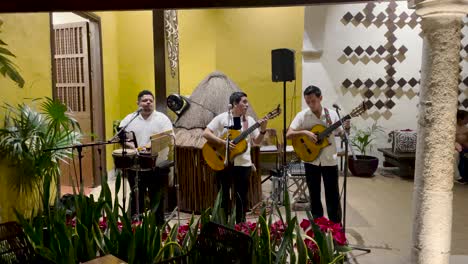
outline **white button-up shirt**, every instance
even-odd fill
[[[146,119],[143,118],[141,114],[140,114],[130,123],[126,129],[126,131],[134,131],[138,146],[143,146],[150,145],[150,138],[152,135],[168,131],[172,131],[173,134],[173,128],[171,120],[164,114],[156,111],[152,111],[154,112]],[[121,121],[120,126],[121,127],[125,126],[135,115],[135,112],[128,115]],[[158,156],[158,160],[167,160],[168,153],[169,149],[167,148],[161,151]]]
[[[300,130],[311,130],[313,126],[320,124],[326,127],[328,127],[325,111],[323,106],[322,111],[320,118],[319,118],[312,112],[310,108],[306,108],[297,114],[290,125],[290,128],[297,131]],[[323,148],[318,158],[311,162],[306,162],[318,166],[333,166],[337,165],[337,151],[334,133],[337,134],[342,130],[339,128],[329,135],[328,140],[332,144],[324,148]],[[336,112],[333,110],[328,109],[329,114],[332,124],[339,121],[339,118]]]

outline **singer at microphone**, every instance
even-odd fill
[[[127,143],[132,148],[138,147],[138,151],[142,154],[151,147],[151,136],[155,134],[165,133],[169,131],[174,135],[172,123],[170,119],[164,114],[154,109],[154,96],[152,92],[147,90],[143,90],[138,94],[137,101],[138,109],[128,114],[120,123],[120,127],[125,127],[125,131],[134,133],[134,138],[127,137],[127,139],[136,143]],[[150,204],[155,204],[156,201],[160,201],[160,205],[164,205],[165,196],[157,194],[165,193],[161,191],[167,184],[164,179],[168,178],[169,169],[162,170],[155,167],[145,171],[138,171],[140,185],[138,195],[134,192],[136,183],[134,170],[128,170],[129,175],[128,180],[132,191],[131,198],[131,210],[132,216],[138,213],[144,212],[144,204],[145,190],[149,190]],[[158,152],[157,160],[156,164],[160,162],[168,160],[169,148],[166,148]],[[158,206],[156,213],[158,224],[164,224],[164,206]],[[140,208],[139,212],[135,209]]]

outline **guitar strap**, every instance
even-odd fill
[[[329,112],[327,108],[324,108],[325,115],[328,127],[329,126],[333,125],[332,124],[331,118],[330,117]]]

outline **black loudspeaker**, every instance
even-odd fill
[[[291,81],[295,80],[295,51],[291,49],[276,49],[271,51],[272,65],[272,82],[278,82]]]

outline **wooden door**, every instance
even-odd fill
[[[54,25],[54,41],[55,39],[54,61],[56,70],[55,75],[55,92],[56,98],[66,105],[79,123],[83,134],[82,143],[90,142],[93,131],[92,116],[90,71],[89,58],[89,27],[88,22],[77,22],[64,24]],[[94,187],[93,152],[91,148],[83,148],[82,170],[83,176],[83,182],[85,187]],[[78,180],[74,185],[78,186],[79,180],[79,165],[76,150],[75,153],[75,159],[67,164],[61,164],[62,174],[61,185],[72,185],[71,180]]]

